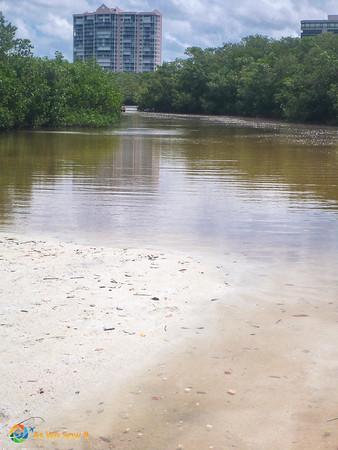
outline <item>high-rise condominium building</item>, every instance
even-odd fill
[[[338,15],[329,15],[327,20],[301,20],[301,37],[314,36],[327,32],[338,33]]]
[[[95,60],[104,69],[116,72],[153,72],[161,63],[162,31],[162,17],[160,12],[156,10],[149,12],[126,12],[116,8],[109,8],[104,4],[94,12],[73,15],[74,31],[74,60]]]

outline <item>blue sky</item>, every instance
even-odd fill
[[[105,0],[106,6],[113,7],[117,6],[125,10],[149,10],[158,9],[163,13],[164,21],[163,52],[164,60],[170,60],[183,55],[185,47],[192,46],[210,47],[220,45],[224,42],[235,41],[245,36],[258,33],[278,38],[282,36],[299,36],[299,20],[306,19],[326,18],[327,14],[338,14],[338,1],[302,0],[164,0],[120,0],[116,3],[111,0]],[[56,50],[62,51],[68,59],[72,59],[72,14],[95,10],[103,2],[99,0],[0,0],[0,9],[5,14],[6,18],[17,26],[20,37],[27,37],[33,42],[36,54],[42,56],[52,56]]]

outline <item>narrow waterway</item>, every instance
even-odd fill
[[[0,231],[47,234],[68,239],[99,240],[112,246],[139,245],[164,245],[186,247],[229,248],[246,252],[253,257],[270,257],[277,252],[303,258],[319,251],[335,254],[338,248],[338,134],[336,129],[284,125],[236,119],[159,118],[137,114],[125,115],[118,129],[97,131],[24,131],[0,135]]]

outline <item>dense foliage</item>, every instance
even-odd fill
[[[55,59],[39,58],[33,57],[31,43],[27,40],[16,39],[16,28],[6,21],[0,12],[0,129],[24,127],[96,126],[106,126],[112,123],[119,117],[121,104],[120,94],[114,82],[112,75],[103,71],[100,67],[92,63],[70,63],[64,60],[60,53],[56,53]]]
[[[186,53],[188,58],[164,64],[150,77],[140,96],[140,104],[141,108],[164,112],[222,114],[256,116],[279,118],[295,121],[310,121],[332,123],[338,123],[338,36],[329,33],[313,38],[286,38],[275,40],[260,36],[247,37],[239,43],[227,44],[222,47],[211,49],[189,48]]]
[[[141,93],[146,83],[151,80],[152,73],[121,73],[113,73],[113,77],[116,84],[121,93],[122,97],[122,103],[125,105],[138,105],[141,99]]]
[[[275,40],[260,36],[250,36],[237,43],[230,43],[218,48],[201,49],[193,47],[186,50],[187,57],[163,64],[155,73],[148,74],[107,73],[93,63],[68,63],[59,52],[51,59],[33,57],[31,41],[16,38],[16,27],[7,22],[0,11],[0,129],[20,127],[101,126],[108,126],[119,117],[121,101],[126,104],[139,104],[141,108],[162,112],[240,115],[280,118],[295,121],[320,122],[338,124],[338,36],[330,33],[306,39],[290,38]]]

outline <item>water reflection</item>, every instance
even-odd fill
[[[338,249],[338,159],[336,130],[328,128],[301,127],[230,120],[227,124],[205,120],[177,118],[163,119],[135,114],[125,118],[118,129],[98,131],[80,130],[57,132],[19,132],[0,135],[0,230],[44,232],[75,238],[81,235],[99,236],[109,243],[125,245],[131,243],[153,244],[164,239],[180,244],[184,242],[194,245],[225,245],[243,246],[247,249],[258,244],[265,248],[310,248],[319,247]]]

